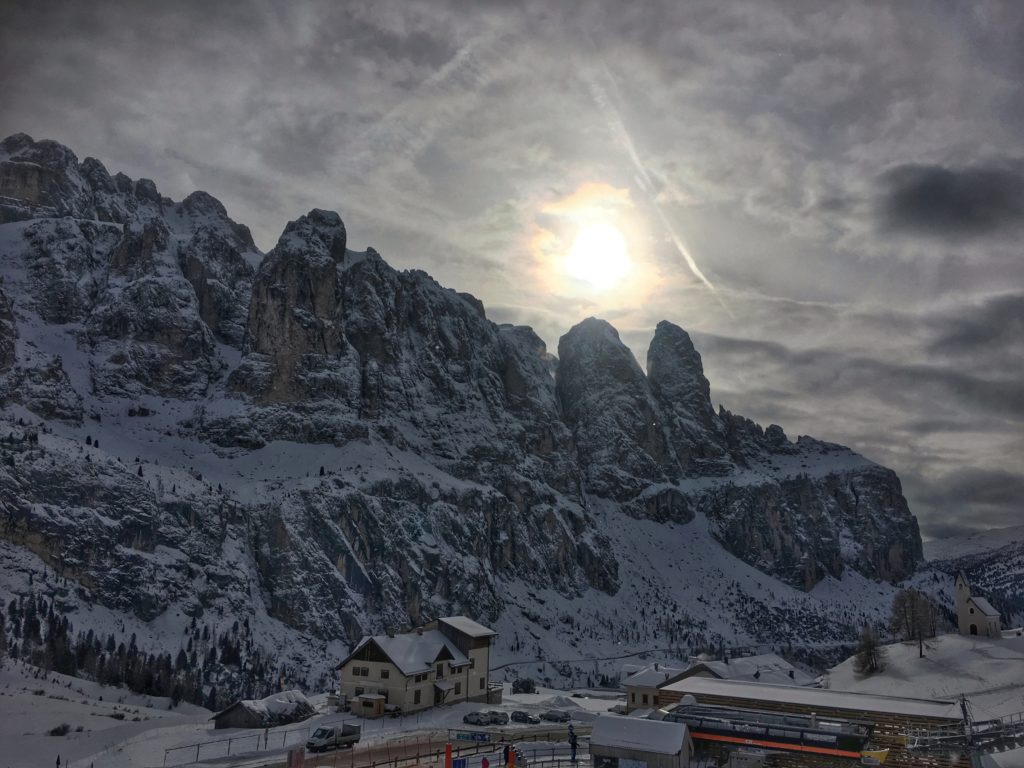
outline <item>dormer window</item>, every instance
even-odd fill
[[[975,614],[975,610],[972,606],[972,608],[970,608],[970,613],[971,615]]]

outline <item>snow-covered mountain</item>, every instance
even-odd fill
[[[442,287],[422,271],[395,271],[373,249],[351,251],[340,216],[318,209],[288,224],[276,247],[264,256],[218,201],[200,191],[177,203],[160,195],[153,182],[109,174],[94,158],[80,162],[67,147],[18,134],[0,143],[0,594],[44,593],[78,628],[137,635],[140,648],[174,653],[205,626],[216,635],[244,620],[243,650],[270,653],[289,682],[314,684],[361,633],[411,625],[451,611],[471,615],[501,631],[498,655],[504,661],[612,656],[645,647],[685,651],[727,644],[816,645],[852,640],[861,622],[885,612],[893,583],[911,575],[922,558],[921,538],[894,473],[843,447],[761,426],[713,405],[700,357],[686,332],[666,320],[657,326],[644,371],[608,322],[587,318],[561,338],[556,359],[530,328],[492,323],[479,299]],[[581,679],[595,664],[541,664],[541,676]]]

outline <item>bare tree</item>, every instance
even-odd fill
[[[894,598],[891,611],[890,624],[892,631],[902,636],[905,641],[917,640],[919,647],[919,657],[924,658],[924,638],[935,636],[938,622],[938,613],[934,604],[922,593],[914,589],[902,589]]]
[[[865,623],[855,653],[854,668],[857,673],[868,675],[885,670],[885,649],[880,641],[877,631],[869,625]]]

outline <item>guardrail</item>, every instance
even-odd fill
[[[438,729],[428,732],[406,734],[397,730],[394,738],[349,749],[334,751],[331,755],[307,756],[305,765],[360,768],[399,768],[420,764],[426,758],[436,758],[443,750],[446,736],[453,746],[453,754],[471,756],[500,749],[505,743],[542,742],[567,742],[568,726],[524,731],[508,731],[461,728]],[[334,726],[362,719],[353,716],[284,730],[267,729],[164,749],[163,767],[182,766],[239,755],[273,751],[263,763],[249,763],[250,768],[284,763],[283,749],[304,745],[312,729]],[[394,719],[385,718],[361,722],[364,736],[372,733],[371,724],[378,722],[382,731]],[[588,723],[573,726],[582,742],[591,729]],[[549,751],[551,761],[559,758],[556,749],[537,750],[539,760]],[[477,735],[485,738],[467,739],[457,738],[459,733]],[[562,756],[569,755],[567,745],[562,752]]]

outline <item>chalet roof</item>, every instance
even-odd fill
[[[814,677],[798,669],[777,654],[763,654],[755,656],[731,658],[728,663],[721,661],[707,661],[693,665],[698,669],[703,668],[719,679],[737,680],[751,682],[804,686],[814,684]]]
[[[631,674],[622,681],[622,685],[628,687],[658,687],[677,675],[681,674],[684,669],[657,664],[643,667]]]
[[[593,753],[595,747],[604,747],[639,750],[645,752],[667,755],[678,755],[683,749],[688,740],[687,726],[682,723],[639,719],[618,715],[602,714],[594,721],[590,744]]]
[[[219,712],[215,713],[210,719],[217,719],[234,710],[240,708],[246,710],[261,722],[289,722],[291,717],[300,718],[307,717],[314,712],[312,706],[303,694],[297,690],[289,690],[276,693],[259,700],[239,700]]]
[[[999,617],[999,613],[984,597],[972,596],[968,599],[986,616],[991,617]]]
[[[831,708],[856,712],[868,712],[919,716],[951,721],[961,721],[964,714],[956,701],[907,698],[787,685],[778,685],[714,679],[701,677],[689,677],[667,685],[662,689],[693,695],[702,703],[701,696],[718,696],[755,701],[765,701],[801,705],[817,708]]]
[[[449,660],[453,666],[463,666],[469,663],[468,658],[449,640],[438,630],[428,630],[421,633],[416,632],[392,636],[382,635],[363,637],[347,658],[339,664],[338,669],[346,665],[353,657],[369,643],[375,644],[381,651],[399,670],[403,675],[408,676],[429,671],[433,664],[439,660]]]
[[[465,616],[454,616],[450,617],[439,618],[438,622],[449,626],[463,634],[473,638],[489,637],[498,635],[495,631],[488,628]]]

